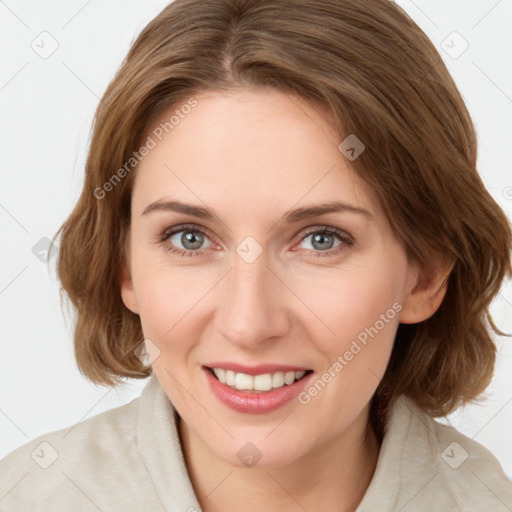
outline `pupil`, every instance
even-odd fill
[[[186,249],[196,249],[200,248],[201,245],[203,240],[202,239],[202,235],[198,233],[192,232],[187,232],[182,235],[182,243]]]
[[[318,249],[323,249],[323,250],[331,248],[332,244],[332,240],[327,245],[329,246],[322,246],[321,244],[324,243],[330,238],[332,239],[332,236],[327,234],[317,234],[313,236],[313,246]],[[317,247],[316,242],[320,243],[321,246]]]

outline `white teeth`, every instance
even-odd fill
[[[262,374],[254,376],[220,368],[213,368],[214,373],[220,382],[234,388],[239,390],[262,391],[267,391],[274,389],[293,384],[297,380],[301,379],[305,375],[306,371],[288,372],[279,372]]]
[[[253,386],[253,382],[254,380],[252,376],[246,374],[240,373],[236,373],[235,388],[241,390],[249,390],[254,389]]]
[[[288,385],[292,384],[295,380],[295,372],[286,372],[284,376],[284,381],[286,385]]]
[[[273,388],[272,387],[272,375],[269,373],[266,374],[254,376],[253,383],[253,389],[257,391],[268,391]]]
[[[226,372],[226,381],[225,383],[230,386],[235,386],[235,378],[236,376],[234,371],[228,370]]]
[[[284,372],[277,372],[273,374],[272,379],[272,387],[277,388],[281,387],[285,384],[284,377]]]
[[[298,371],[300,372],[295,372],[295,379],[298,380],[300,379],[305,375],[305,371]]]
[[[226,383],[226,370],[222,369],[216,369],[215,372],[215,374],[221,383]]]

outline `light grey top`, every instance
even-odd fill
[[[176,426],[176,412],[156,377],[152,374],[140,397],[127,404],[92,417],[72,427],[43,435],[10,453],[0,463],[0,512],[44,512],[77,511],[129,512],[133,511],[202,512],[188,475]],[[444,511],[485,512],[512,512],[512,484],[506,477],[497,459],[484,447],[451,427],[440,424],[418,409],[411,400],[402,396],[394,405],[386,428],[375,473],[368,489],[356,512],[440,512]]]

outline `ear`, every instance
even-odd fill
[[[129,252],[130,248],[130,236],[128,232],[125,237],[122,243],[122,260],[118,276],[118,280],[122,299],[126,307],[135,314],[139,314],[139,311],[130,269],[131,265]]]
[[[439,308],[446,293],[449,274],[455,264],[451,262],[443,265],[439,265],[428,271],[417,266],[410,266],[408,284],[409,290],[403,302],[400,317],[400,323],[411,324],[418,323],[425,320],[433,315]]]
[[[132,280],[131,273],[127,265],[124,261],[121,265],[119,276],[119,280],[121,295],[123,301],[126,307],[135,314],[139,314],[138,306]]]

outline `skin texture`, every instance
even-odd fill
[[[124,304],[140,317],[144,334],[161,352],[151,366],[180,416],[179,431],[192,482],[204,511],[259,510],[355,510],[371,481],[380,449],[368,423],[369,402],[385,370],[399,323],[417,323],[434,313],[443,298],[442,271],[423,279],[421,270],[407,260],[405,251],[395,236],[371,190],[349,167],[326,109],[300,98],[265,88],[245,88],[226,93],[210,92],[195,96],[199,104],[145,157],[137,170],[132,199],[132,217],[127,248],[127,262],[119,276]],[[206,383],[201,365],[220,360],[250,365],[271,363],[295,365],[312,369],[319,378],[367,327],[373,326],[395,303],[402,308],[307,405],[294,400],[272,413],[253,415],[233,411],[217,400]],[[337,200],[366,210],[369,215],[345,211],[325,214],[290,224],[278,221],[291,209]],[[149,204],[162,199],[180,201],[212,209],[221,221],[211,221],[168,210],[141,214]],[[158,238],[170,228],[186,222],[207,232],[203,241],[183,245],[182,231],[163,242]],[[251,235],[263,251],[251,264],[237,254],[237,246]],[[256,467],[245,467],[236,454],[249,441],[263,454]],[[337,228],[350,235],[351,244],[330,235],[322,245],[314,244],[312,234],[326,226]],[[201,254],[183,257],[168,250],[172,243],[177,250],[204,250]],[[168,119],[175,106],[161,119]]]

